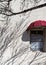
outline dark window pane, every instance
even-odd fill
[[[35,30],[37,31],[31,31],[30,42],[31,42],[31,46],[32,50],[39,50],[43,49],[43,31],[39,31]]]
[[[33,41],[43,41],[43,36],[38,34],[39,35],[32,34],[30,38],[32,42]]]

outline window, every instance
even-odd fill
[[[40,50],[38,51],[43,51],[43,31],[39,30],[35,30],[34,32],[32,29],[30,37],[31,49],[35,51]]]

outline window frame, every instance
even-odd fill
[[[31,31],[42,31],[43,32],[42,37],[43,35],[43,40],[42,41],[31,41],[31,38],[30,41],[30,45],[31,43],[32,42],[43,42],[43,45],[44,45],[44,32],[43,31],[45,30],[41,29],[31,29],[30,32],[30,39],[31,37]],[[43,47],[44,47],[44,46],[43,46]]]

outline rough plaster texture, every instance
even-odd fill
[[[37,0],[39,1],[33,0],[34,1],[30,0],[11,0],[10,2],[7,0],[1,0],[0,3],[0,65],[46,65],[46,53],[41,52],[39,51],[35,51],[35,52],[31,50],[30,45],[29,31],[26,31],[26,30],[29,25],[30,24],[36,20],[46,20],[46,7],[40,8],[35,10],[20,14],[16,15],[15,16],[13,13],[19,12],[29,8],[37,6],[41,4],[44,4],[46,1],[44,0]],[[13,14],[14,15],[10,15],[12,14]]]

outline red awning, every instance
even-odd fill
[[[29,25],[28,29],[30,29],[36,27],[45,27],[46,25],[46,21],[42,20],[37,20],[39,21],[35,21]]]

